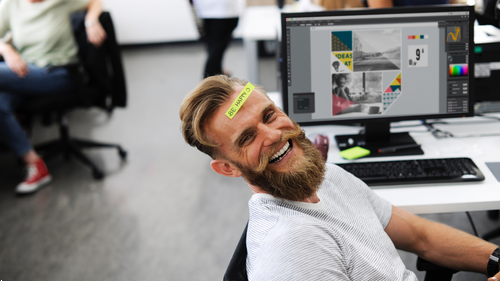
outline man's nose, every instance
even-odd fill
[[[262,130],[262,134],[264,138],[263,145],[266,146],[270,146],[277,143],[281,141],[281,130],[264,125],[259,128]]]

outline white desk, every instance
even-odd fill
[[[417,143],[421,144],[425,154],[412,156],[384,157],[361,158],[353,161],[374,161],[456,157],[470,157],[482,172],[486,179],[481,182],[451,183],[443,184],[427,184],[380,187],[374,189],[377,194],[386,199],[396,206],[415,214],[487,210],[500,209],[500,184],[485,164],[487,162],[500,162],[500,121],[492,121],[479,117],[475,117],[469,120],[445,119],[449,122],[454,122],[454,125],[440,125],[435,127],[448,131],[457,136],[462,136],[472,134],[499,134],[495,136],[437,139],[428,132],[423,126],[393,129],[392,132],[409,131]],[[337,134],[356,134],[360,128],[341,126],[316,126],[314,127],[304,127],[309,137],[319,133],[325,134],[329,137],[330,145],[327,162],[342,163],[350,161],[341,158],[333,136]],[[418,122],[399,122],[395,126],[406,124],[418,124]],[[483,121],[488,123],[474,123]]]
[[[485,176],[485,180],[481,182],[406,185],[382,187],[374,189],[377,194],[391,202],[392,204],[415,214],[456,212],[500,209],[500,184],[485,163],[490,162],[500,162],[500,121],[479,117],[443,119],[440,121],[448,121],[450,125],[435,125],[436,128],[450,132],[458,138],[437,139],[428,132],[424,126],[397,128],[393,128],[390,132],[409,131],[414,140],[419,143],[424,151],[424,155],[388,157],[380,157],[364,158],[353,160],[358,162],[369,161],[397,160],[431,158],[462,157],[468,157],[472,159]],[[357,134],[362,127],[340,126],[328,125],[330,126],[308,126],[304,128],[308,137],[313,139],[316,134],[328,135],[330,143],[327,161],[333,163],[340,163],[351,162],[340,157],[338,149],[333,135],[348,134]],[[419,121],[407,121],[392,124],[393,127],[407,125],[419,125]],[[281,96],[277,93],[268,93],[278,106],[281,106]],[[460,138],[460,136],[475,135],[471,137]],[[479,134],[490,135],[478,137]],[[500,118],[500,113],[495,115]]]

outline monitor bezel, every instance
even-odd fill
[[[470,117],[474,116],[474,106],[475,98],[474,91],[475,87],[474,70],[474,25],[475,19],[474,6],[462,5],[437,5],[433,6],[401,7],[374,9],[363,8],[359,9],[343,10],[336,10],[316,12],[284,13],[281,14],[281,66],[281,92],[283,105],[283,109],[288,116],[289,114],[289,98],[287,80],[286,81],[287,66],[286,59],[288,55],[285,42],[287,41],[286,24],[286,18],[337,16],[358,16],[362,17],[366,15],[403,14],[434,12],[452,12],[469,11],[469,73],[468,77],[469,81],[469,109],[467,113],[447,113],[399,116],[378,117],[366,118],[359,116],[343,119],[338,119],[315,121],[297,121],[302,126],[345,124],[376,122],[393,122],[411,120],[436,119],[443,118]]]

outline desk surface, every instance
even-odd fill
[[[363,158],[354,160],[354,162],[436,158],[459,157],[468,157],[472,159],[485,176],[485,180],[481,182],[476,182],[437,184],[422,184],[379,187],[374,190],[377,194],[391,202],[392,204],[415,214],[434,213],[440,213],[500,209],[500,184],[487,166],[486,162],[500,162],[500,121],[481,117],[471,118],[454,118],[438,120],[449,123],[436,125],[435,127],[452,133],[456,138],[437,139],[428,132],[425,127],[420,125],[420,121],[409,121],[393,123],[390,131],[395,132],[408,131],[419,145],[420,143],[425,155],[386,157]],[[329,126],[311,126],[303,127],[308,137],[313,139],[316,134],[322,134],[328,136],[330,144],[327,162],[334,163],[353,162],[341,158],[334,139],[334,135],[345,134],[357,134],[362,127],[327,125]],[[281,105],[281,99],[278,93],[269,93],[276,104]],[[500,117],[500,113],[492,116]]]

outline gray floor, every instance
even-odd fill
[[[122,163],[114,149],[93,150],[88,153],[106,172],[106,179],[99,181],[93,180],[89,169],[76,161],[56,158],[47,163],[55,179],[50,185],[32,196],[16,197],[13,188],[23,178],[23,172],[10,152],[0,152],[0,279],[5,281],[28,280],[70,281],[77,280],[221,280],[226,267],[248,217],[247,202],[251,193],[242,180],[226,178],[213,173],[209,166],[210,159],[185,144],[181,136],[178,109],[184,95],[196,86],[199,81],[205,55],[203,47],[197,44],[184,44],[127,49],[123,51],[129,94],[129,107],[115,111],[111,117],[96,109],[75,111],[69,117],[73,136],[122,144],[129,152],[128,161]],[[235,76],[244,76],[246,72],[245,58],[241,42],[234,42],[226,54],[225,67]],[[267,90],[274,92],[277,88],[274,62],[272,58],[262,60],[262,83]],[[471,228],[464,213],[425,216],[470,232]],[[480,234],[499,226],[500,222],[489,220],[484,212],[472,212],[473,217]],[[37,124],[34,130],[32,140],[36,143],[58,136],[56,127],[43,127]],[[454,280],[486,280],[483,274],[459,273]],[[414,269],[415,255],[401,253],[408,268]]]

